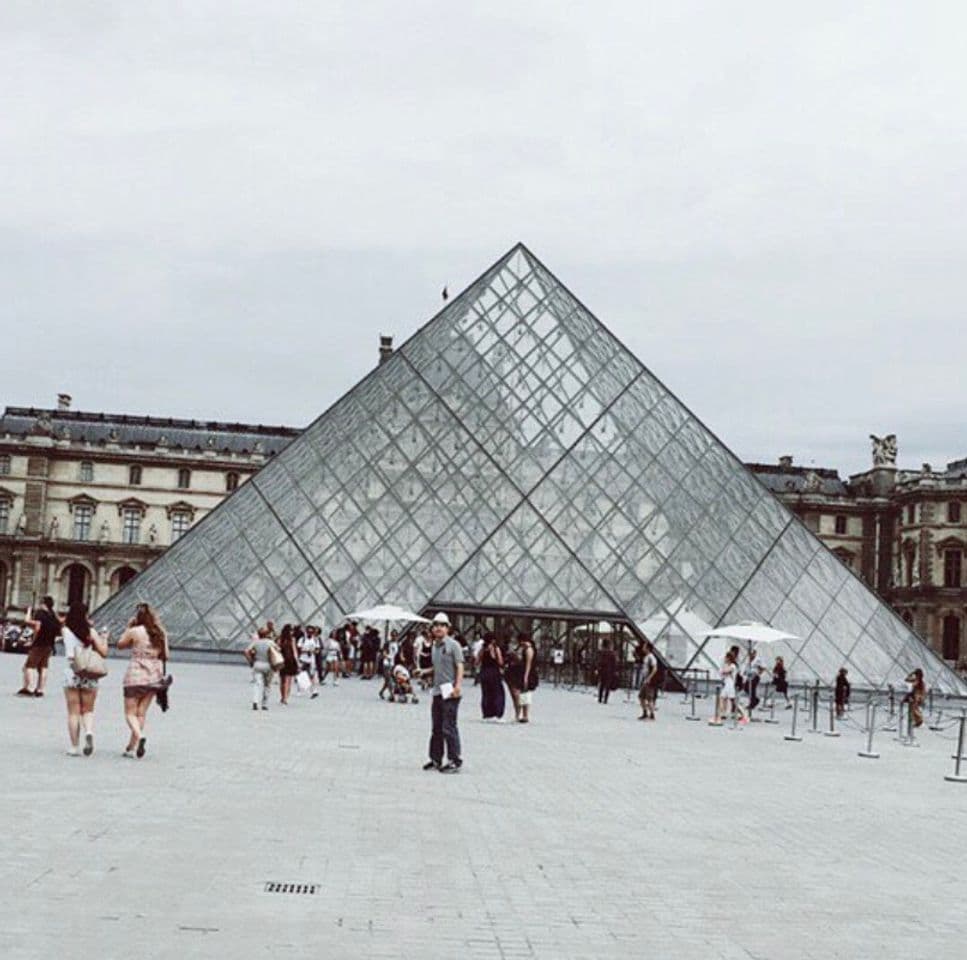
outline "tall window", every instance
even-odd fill
[[[3,498],[0,502],[0,534],[5,534],[8,532],[11,501]]]
[[[139,465],[131,465],[129,469],[129,485],[141,485],[142,481],[142,467]]]
[[[950,501],[947,505],[947,520],[951,523],[961,523],[961,503],[958,501]]]
[[[179,489],[187,489],[190,487],[191,479],[191,470],[183,468],[178,471],[178,478],[177,485]]]
[[[81,461],[79,471],[80,481],[86,483],[93,482],[94,478],[94,466],[92,461]]]
[[[838,535],[845,535],[847,532],[847,517],[843,515],[838,515],[834,517],[835,533]]]
[[[960,618],[953,613],[944,617],[942,623],[942,654],[945,660],[956,661],[960,659]]]
[[[171,519],[172,530],[171,531],[171,537],[172,543],[176,541],[188,531],[191,521],[190,514],[184,511],[177,511],[172,514]]]
[[[0,454],[0,475],[9,475],[11,471],[11,457],[7,454]]]
[[[122,516],[122,542],[126,544],[136,544],[140,542],[140,532],[142,517],[141,511],[133,508],[124,508]]]
[[[944,551],[944,587],[961,587],[962,553],[960,549],[952,549]]]
[[[230,472],[226,474],[226,490],[231,493],[237,489],[239,482],[239,474],[235,472]]]
[[[910,525],[914,524],[916,519],[916,506],[913,504],[909,504],[906,509],[907,517],[907,524]]]
[[[79,504],[74,506],[73,514],[74,520],[74,539],[81,541],[88,541],[90,537],[93,512],[93,507],[89,505]]]
[[[915,555],[913,547],[904,551],[905,582],[907,587],[912,587],[914,582],[915,560]]]

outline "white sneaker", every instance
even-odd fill
[[[78,747],[72,746],[66,750],[66,755],[72,757],[80,757],[80,751]]]
[[[136,758],[133,750],[126,749],[122,753],[122,758],[134,759]]]

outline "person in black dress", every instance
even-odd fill
[[[598,659],[598,702],[607,704],[611,690],[615,688],[617,675],[617,659],[615,651],[611,647],[610,639],[604,639]]]
[[[505,708],[505,698],[502,673],[504,662],[503,654],[494,634],[488,632],[484,637],[484,645],[480,653],[478,665],[481,691],[481,708],[483,720],[502,721]]]
[[[298,655],[295,636],[291,624],[284,624],[278,639],[278,645],[283,657],[283,663],[280,673],[280,704],[287,704],[292,685],[293,679],[299,672]]]

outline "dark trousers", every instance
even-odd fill
[[[750,680],[750,694],[749,709],[751,710],[756,708],[760,702],[757,692],[760,680],[759,675],[754,675]]]
[[[613,679],[610,677],[600,679],[598,690],[598,703],[607,703],[611,691]]]
[[[442,763],[444,754],[444,744],[446,745],[447,759],[451,762],[459,761],[461,757],[460,740],[457,725],[457,718],[460,702],[459,698],[449,698],[445,700],[439,694],[433,697],[431,712],[432,730],[429,746],[429,758],[437,763]]]

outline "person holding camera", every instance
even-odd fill
[[[117,645],[118,650],[131,649],[131,659],[123,680],[123,687],[125,720],[130,731],[129,741],[121,756],[142,759],[146,750],[145,724],[147,711],[165,682],[165,665],[169,656],[167,637],[153,609],[146,603],[140,603]]]
[[[66,661],[64,687],[70,744],[67,755],[75,758],[80,755],[80,735],[82,728],[84,733],[83,756],[90,756],[94,753],[93,716],[97,697],[99,678],[79,669],[78,664],[85,658],[81,655],[89,649],[104,659],[108,654],[107,634],[102,638],[89,622],[87,605],[80,601],[75,601],[70,604],[62,630]]]

